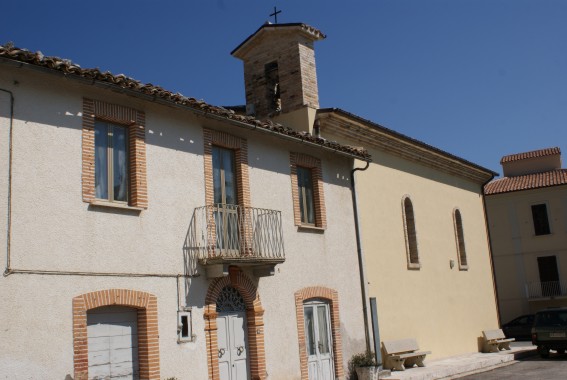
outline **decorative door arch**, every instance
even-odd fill
[[[223,289],[228,286],[234,287],[241,295],[244,301],[246,309],[246,317],[248,341],[248,353],[250,369],[250,375],[252,380],[261,380],[266,379],[266,368],[264,348],[264,326],[263,315],[264,311],[261,304],[257,289],[253,282],[243,273],[237,268],[230,268],[229,276],[215,279],[210,285],[206,296],[204,317],[206,321],[205,324],[205,331],[207,348],[208,374],[209,379],[214,380],[219,380],[218,336],[217,315],[217,300]]]

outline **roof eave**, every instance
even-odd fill
[[[376,123],[338,108],[326,108],[317,110],[317,115],[336,116],[345,120],[351,121],[364,126],[375,133],[394,139],[428,152],[446,161],[452,165],[458,165],[464,169],[466,169],[471,173],[467,177],[475,180],[480,183],[484,183],[499,175],[498,173],[432,146],[420,141],[407,136]],[[449,170],[454,174],[458,174],[453,170]],[[422,160],[417,159],[414,161],[423,162]]]
[[[285,128],[282,125],[259,121],[251,117],[241,116],[232,112],[231,117],[224,115],[216,114],[206,107],[213,109],[221,108],[201,102],[206,105],[205,109],[200,109],[188,104],[182,104],[171,99],[168,99],[155,94],[147,94],[135,89],[121,86],[117,84],[91,78],[87,78],[73,73],[64,72],[59,70],[15,59],[0,56],[0,63],[21,69],[27,69],[61,77],[79,82],[83,84],[91,85],[108,90],[123,93],[143,100],[174,107],[190,111],[198,115],[224,122],[227,122],[236,126],[259,131],[287,140],[306,145],[344,156],[364,161],[371,161],[371,157],[365,152],[359,152],[349,151],[349,147],[345,145],[335,144],[310,136],[300,135],[294,136],[278,132],[277,129]]]

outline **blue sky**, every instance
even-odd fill
[[[228,53],[265,22],[275,5],[282,10],[278,22],[305,22],[323,31],[328,38],[315,44],[321,107],[338,107],[501,173],[499,161],[503,155],[559,145],[567,158],[567,0],[278,0],[217,0],[197,1],[139,0],[61,1],[55,2],[18,0],[2,3],[2,21],[0,25],[0,43],[11,41],[17,46],[69,59],[83,67],[95,67],[128,76],[219,105],[244,104],[242,63]]]

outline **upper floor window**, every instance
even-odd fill
[[[95,121],[95,196],[99,199],[122,202],[128,202],[128,177],[129,173],[128,162],[128,132],[127,128],[100,121]]]
[[[408,265],[408,269],[419,269],[421,266],[419,259],[417,240],[414,211],[412,202],[408,195],[403,198],[402,205],[405,237],[406,241],[406,249]]]
[[[326,228],[326,211],[324,201],[321,160],[311,156],[299,153],[291,152],[290,157],[292,192],[294,207],[294,221],[297,226],[317,227],[322,229]]]
[[[533,222],[534,227],[535,235],[539,236],[540,235],[547,235],[551,233],[550,228],[547,210],[547,206],[544,202],[544,204],[537,204],[531,206]]]
[[[82,185],[83,201],[93,204],[146,209],[148,204],[147,193],[145,137],[145,114],[140,111],[126,107],[101,101],[83,98],[82,161]]]
[[[459,270],[467,270],[468,268],[467,257],[464,236],[462,220],[461,214],[459,209],[455,209],[453,216],[454,217],[454,221],[455,235],[458,255],[459,263]]]
[[[315,224],[315,219],[313,195],[313,186],[312,173],[311,169],[298,166],[297,169],[297,179],[298,185],[299,199],[301,218],[301,222],[305,224]]]

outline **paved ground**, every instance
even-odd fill
[[[528,356],[532,356],[535,352],[535,347],[531,345],[531,342],[514,342],[511,346],[512,350],[507,350],[496,353],[471,353],[429,361],[426,358],[425,367],[415,367],[402,371],[393,371],[390,376],[384,377],[382,379],[395,380],[421,380],[452,379],[469,374],[474,374],[500,367],[509,365]],[[484,379],[483,373],[471,378],[476,379]],[[563,378],[567,378],[567,374]]]
[[[538,356],[534,356],[520,360],[513,364],[490,371],[464,377],[459,379],[478,380],[495,380],[518,379],[543,380],[552,379],[563,379],[567,378],[567,355],[559,355],[552,353],[548,359],[543,359]]]

